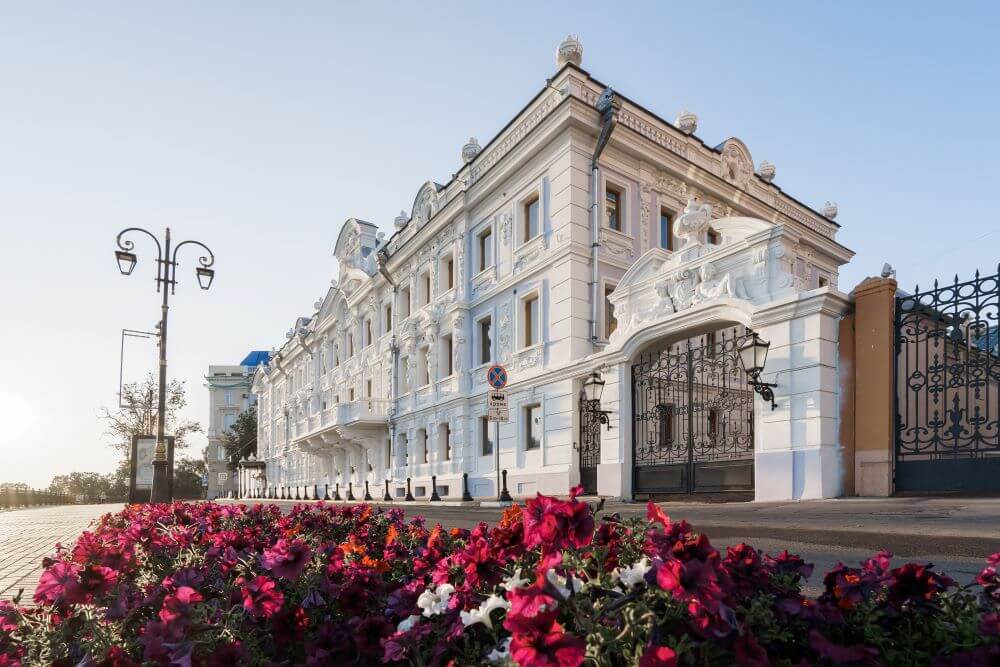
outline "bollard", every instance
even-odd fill
[[[349,481],[347,498],[345,498],[349,501],[355,501],[355,498],[353,494],[353,481]]]
[[[364,500],[367,501],[372,501],[373,499],[369,491],[369,484],[368,480],[365,480],[365,489]]]
[[[407,483],[405,501],[411,501],[411,502],[415,500],[412,494],[411,489],[411,478],[407,476],[406,483]]]
[[[391,502],[392,498],[389,491],[389,485],[390,483],[388,479],[385,482],[385,491],[383,501],[387,502]]]
[[[473,501],[473,497],[471,495],[469,491],[468,484],[468,473],[463,473],[463,485],[462,502],[469,502]]]
[[[436,477],[432,475],[432,493],[430,499],[431,502],[440,502],[441,498],[439,495],[437,490]]]
[[[327,501],[331,499],[329,493],[329,485],[327,482],[325,485],[325,489],[323,499]]]
[[[339,482],[336,483],[335,494],[333,500],[337,501],[341,501],[341,497],[339,493]]]
[[[502,471],[502,490],[500,498],[501,502],[512,502],[512,498],[509,493],[507,485],[507,471],[506,469]]]

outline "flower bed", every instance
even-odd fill
[[[823,578],[825,590],[816,600],[804,597],[800,587],[813,568],[788,552],[769,557],[742,543],[721,553],[684,521],[672,521],[652,504],[646,520],[596,516],[586,502],[541,497],[510,510],[495,528],[481,524],[475,530],[428,528],[420,518],[405,523],[402,512],[365,506],[301,505],[284,517],[276,507],[203,504],[137,505],[103,518],[69,550],[61,549],[46,564],[30,610],[0,602],[0,666],[24,664],[94,665],[383,664],[641,665],[896,664],[996,664],[1000,659],[1000,554],[992,555],[973,592],[923,564],[890,565],[890,554],[880,553],[856,567],[838,566]]]

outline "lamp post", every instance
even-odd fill
[[[748,377],[748,385],[761,396],[763,400],[771,402],[772,412],[776,407],[773,389],[778,384],[763,382],[759,379],[765,365],[770,343],[760,338],[755,331],[751,337],[747,338],[738,348],[739,358],[744,371]]]
[[[144,233],[154,240],[157,250],[156,289],[162,293],[161,318],[159,329],[159,383],[157,435],[153,464],[153,479],[150,502],[170,502],[166,439],[165,439],[166,383],[167,359],[166,355],[169,296],[174,293],[176,283],[177,253],[181,247],[190,244],[200,246],[208,255],[199,257],[199,265],[195,271],[199,285],[204,290],[208,290],[214,277],[214,270],[210,268],[214,263],[214,254],[206,245],[198,241],[186,240],[176,245],[171,253],[171,242],[170,229],[166,227],[163,245],[153,233],[138,227],[129,227],[118,233],[116,240],[119,249],[114,252],[121,274],[129,276],[137,264],[137,255],[132,252],[135,243],[124,237],[131,232]]]

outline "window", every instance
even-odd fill
[[[705,338],[705,356],[708,358],[714,358],[716,353],[717,341],[716,332],[709,332]]]
[[[401,393],[406,393],[410,391],[410,388],[408,384],[408,380],[410,372],[410,361],[409,357],[401,357],[401,364],[399,380]]]
[[[721,234],[717,231],[709,227],[707,234],[707,240],[709,245],[720,245],[722,240]]]
[[[523,242],[527,242],[539,234],[539,200],[537,194],[524,204],[524,218],[523,222],[524,228]]]
[[[217,461],[224,461],[227,459],[226,448],[224,445],[219,445],[217,448]]]
[[[440,267],[442,274],[440,278],[441,285],[440,286],[442,291],[446,291],[450,289],[454,288],[454,271],[455,265],[454,258],[452,255],[448,255],[442,259]]]
[[[400,439],[399,448],[402,458],[403,465],[407,465],[408,461],[409,450],[408,437],[406,433],[400,433]]]
[[[224,393],[224,399],[225,405],[229,406],[233,405],[233,400],[234,396],[232,390],[226,390]]]
[[[355,391],[353,387],[348,389],[348,401],[352,403],[355,399]]]
[[[384,451],[385,451],[384,466],[388,470],[391,466],[391,439],[387,438],[385,442]]]
[[[429,348],[426,348],[419,352],[418,351],[417,368],[417,386],[421,386],[428,385],[430,382],[428,364],[428,357],[430,352]]]
[[[616,231],[622,231],[622,193],[618,188],[608,185],[606,188],[605,207],[607,223],[609,228]]]
[[[453,343],[451,335],[445,335],[441,337],[441,351],[442,357],[440,365],[440,369],[442,374],[442,378],[451,376],[454,372],[453,365]]]
[[[418,429],[417,436],[418,446],[422,447],[422,454],[421,459],[424,464],[428,463],[427,433],[426,429]]]
[[[228,479],[228,473],[226,472],[219,472],[217,475],[217,479],[219,484],[221,484],[225,483]]]
[[[538,298],[537,294],[524,300],[523,305],[524,327],[523,331],[524,335],[524,343],[523,347],[529,347],[539,342],[539,311]]]
[[[478,321],[479,349],[479,363],[484,364],[489,363],[492,359],[491,342],[491,317],[487,316]]]
[[[411,311],[411,307],[410,303],[411,297],[410,289],[407,287],[403,287],[399,293],[399,307],[401,315],[404,318],[408,317]]]
[[[492,228],[488,227],[478,234],[479,270],[480,272],[493,265],[493,243]]]
[[[525,450],[531,450],[540,449],[541,445],[542,431],[543,426],[542,421],[542,413],[540,404],[532,404],[524,407],[525,439]]]
[[[493,454],[493,441],[491,437],[491,425],[487,417],[479,417],[480,425],[480,440],[481,450],[480,454],[483,456],[488,456]]]
[[[372,398],[372,381],[373,380],[370,379],[366,380],[366,397],[368,398]]]
[[[606,284],[604,288],[605,304],[605,313],[606,337],[609,338],[613,334],[617,327],[617,320],[614,313],[614,307],[610,300],[610,295],[614,292],[615,286]]]
[[[818,279],[818,287],[823,288],[823,287],[827,287],[829,284],[829,279],[821,275]]]
[[[371,345],[374,341],[373,328],[371,319],[365,319],[365,340],[364,342],[366,347]]]
[[[347,336],[347,357],[349,358],[353,357],[354,353],[354,343],[353,334],[349,333]]]
[[[420,301],[419,300],[420,307],[429,303],[432,295],[431,288],[431,279],[429,271],[425,271],[420,278],[420,293],[419,295]]]
[[[392,331],[392,305],[388,304],[385,308],[384,315],[384,332],[388,333]]]
[[[439,434],[441,450],[444,460],[451,460],[451,452],[450,429],[448,423],[442,423],[439,427]]]
[[[673,217],[667,209],[661,207],[659,222],[659,247],[668,250],[673,250],[672,231],[673,221]]]

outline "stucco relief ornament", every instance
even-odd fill
[[[740,189],[745,189],[749,182],[752,169],[748,156],[744,154],[739,145],[735,142],[729,142],[724,148],[720,160],[722,177]]]
[[[710,262],[700,267],[698,274],[698,283],[695,288],[693,297],[691,301],[692,305],[715,299],[733,296],[731,278],[728,273],[719,278],[714,264]]]
[[[500,226],[504,244],[509,244],[511,235],[512,225],[512,215],[508,212],[500,213]]]
[[[838,208],[837,204],[829,201],[827,201],[820,211],[823,216],[830,220],[834,220],[837,216],[838,212]]]
[[[499,323],[500,329],[498,340],[500,348],[501,361],[506,361],[510,358],[511,342],[511,308],[510,304],[505,304],[502,309]]]
[[[401,210],[398,216],[394,220],[394,227],[398,230],[405,226],[409,219],[405,211]]]
[[[649,184],[643,183],[640,188],[640,209],[641,251],[644,252],[649,246],[649,240],[650,212],[651,204],[650,202],[652,190]]]

